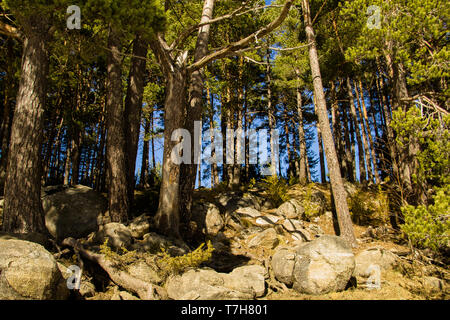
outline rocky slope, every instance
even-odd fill
[[[47,227],[57,241],[49,242],[37,237],[22,237],[4,234],[0,235],[0,299],[109,299],[118,300],[141,299],[429,299],[448,299],[450,277],[447,265],[420,251],[411,251],[393,230],[389,228],[380,210],[372,210],[383,205],[377,195],[348,184],[346,188],[350,199],[365,199],[364,204],[358,203],[358,218],[370,221],[371,227],[354,225],[359,247],[353,249],[342,239],[334,235],[334,225],[328,186],[312,185],[307,187],[293,186],[288,191],[290,199],[276,208],[262,190],[234,191],[197,190],[191,224],[185,228],[188,244],[161,236],[151,230],[151,217],[145,214],[137,217],[126,225],[108,222],[103,196],[83,186],[67,189],[50,189],[43,193]],[[74,283],[77,266],[82,273],[78,289],[68,291],[67,282]],[[203,242],[211,242],[211,248],[192,251]],[[30,267],[38,271],[31,274]],[[42,243],[47,249],[34,242]]]

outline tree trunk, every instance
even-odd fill
[[[367,135],[369,140],[370,146],[370,150],[373,163],[373,171],[375,179],[375,181],[378,185],[381,182],[377,166],[377,161],[374,142],[367,113],[366,107],[364,99],[364,93],[362,83],[360,79],[359,84],[362,99],[361,100],[361,104],[363,115],[363,119],[365,120],[365,124],[367,129]],[[371,97],[369,93],[369,99],[371,102]],[[376,129],[376,123],[374,120],[374,125]]]
[[[154,113],[153,108],[150,114],[150,131],[152,135],[151,139],[152,159],[152,168],[156,168],[156,162],[155,151],[154,132]]]
[[[309,0],[302,0],[302,5],[305,24],[305,29],[308,41],[310,43],[309,52],[310,63],[314,87],[314,92],[317,102],[317,112],[322,133],[326,155],[331,184],[331,188],[339,224],[340,235],[352,245],[356,245],[356,239],[353,232],[352,223],[349,212],[346,197],[346,192],[341,177],[339,165],[336,152],[330,127],[322,82],[314,32],[312,25],[309,4]]]
[[[149,119],[145,119],[144,130],[143,148],[142,155],[141,169],[139,186],[141,187],[139,188],[148,188],[149,186],[148,180],[149,170],[149,141],[150,127],[150,123]]]
[[[180,69],[168,74],[166,86],[166,91],[164,119],[165,126],[164,133],[164,146],[162,170],[162,180],[161,184],[158,210],[155,219],[156,228],[164,235],[180,238],[180,165],[173,162],[171,158],[171,154],[175,146],[181,141],[172,141],[172,134],[174,130],[182,128],[185,118],[185,114],[186,96],[186,86],[187,76],[183,69]]]
[[[40,157],[43,137],[44,117],[44,109],[46,97],[47,77],[49,69],[49,63],[47,47],[47,40],[45,34],[48,26],[39,15],[30,21],[28,26],[32,31],[28,32],[24,42],[21,72],[21,76],[12,126],[5,187],[3,219],[3,231],[14,233],[46,232],[43,210],[41,202],[41,161]]]
[[[192,198],[196,180],[197,168],[201,161],[201,133],[199,137],[195,136],[194,127],[195,121],[202,121],[204,78],[204,71],[201,69],[191,73],[189,81],[189,104],[185,121],[183,128],[187,129],[191,135],[191,160],[191,164],[182,164],[181,169],[180,190],[181,194],[180,203],[182,216],[186,223],[190,220],[193,199]],[[199,27],[194,55],[194,63],[206,56],[208,52],[208,48],[210,29],[211,25],[207,24]],[[205,23],[212,19],[215,2],[217,0],[204,0],[200,24]]]
[[[366,174],[365,157],[364,152],[365,148],[362,139],[362,135],[361,130],[359,126],[358,119],[355,106],[353,92],[349,76],[347,77],[346,82],[349,101],[351,115],[351,119],[354,125],[356,136],[356,140],[358,148],[358,158],[360,178],[360,183],[365,183],[366,179]]]
[[[267,62],[267,66],[266,70],[267,78],[267,91],[268,115],[270,135],[270,148],[271,166],[270,168],[271,172],[271,176],[277,176],[277,160],[274,153],[275,148],[275,144],[279,142],[275,140],[273,133],[276,127],[276,119],[274,115],[273,105],[272,104],[271,73],[270,54],[269,49],[266,56]],[[280,169],[281,171],[281,166]]]
[[[370,147],[365,127],[366,127],[365,122],[365,120],[363,116],[362,108],[361,103],[362,105],[361,99],[363,102],[364,98],[363,93],[361,90],[361,95],[358,91],[358,87],[356,83],[355,82],[354,88],[355,86],[355,91],[356,95],[357,105],[359,120],[358,126],[360,126],[363,140],[363,145],[365,158],[367,166],[368,179],[370,183],[373,183],[374,178],[372,168],[371,161],[371,157],[370,150],[369,152]],[[367,126],[368,130],[370,130],[369,126],[368,128]]]
[[[300,82],[299,75],[298,77],[299,70],[297,70],[297,84],[296,91],[297,97],[296,95],[297,101],[297,112],[299,120],[298,124],[299,144],[300,157],[299,158],[299,170],[298,174],[300,184],[305,184],[307,180],[307,175],[306,168],[307,164],[306,145],[306,141],[303,124],[302,96],[299,82]]]
[[[214,125],[214,109],[213,100],[212,102],[213,96],[211,92],[210,93],[210,89],[207,85],[207,101],[209,113],[209,127],[210,131],[211,151],[211,157],[212,159],[216,159],[216,153],[215,148],[212,148],[212,145],[214,145],[215,138],[214,135],[213,130],[215,130]],[[211,165],[211,187],[213,187],[219,183],[218,171],[217,167],[217,163],[218,162],[214,161]]]
[[[319,122],[316,122],[317,133],[318,143],[319,156],[320,170],[321,183],[325,184],[326,182],[325,162],[325,159],[323,147],[323,142],[321,130]]]
[[[81,156],[81,152],[82,134],[80,129],[76,123],[73,124],[73,129],[70,156],[71,154],[71,169],[72,167],[71,176],[71,185],[77,185],[79,182],[80,160]]]
[[[339,106],[338,107],[336,87],[334,81],[331,81],[331,95],[332,105],[331,109],[332,115],[332,130],[334,138],[339,161],[341,170],[341,175],[345,177],[347,174],[347,163],[345,160],[345,152],[342,139]],[[340,87],[342,85],[339,83]]]
[[[287,173],[287,177],[290,178],[292,175],[292,170],[293,170],[292,166],[291,147],[290,134],[288,122],[288,117],[286,109],[286,107],[285,105],[284,112],[284,122],[286,141],[286,149],[288,161]]]
[[[353,145],[351,139],[352,135],[352,131],[349,131],[349,123],[348,114],[347,110],[344,109],[342,113],[343,115],[344,138],[345,142],[345,154],[347,166],[347,177],[348,181],[352,183],[356,181],[355,170],[355,159],[353,151]]]
[[[107,88],[107,104],[106,108],[107,116],[107,128],[108,132],[107,139],[108,186],[109,212],[112,222],[126,222],[128,218],[129,206],[127,187],[127,173],[125,149],[126,145],[125,136],[125,129],[124,122],[126,118],[123,103],[123,92],[121,74],[121,61],[122,57],[120,54],[120,41],[113,29],[111,29],[108,41],[108,48],[107,77],[108,81]]]
[[[135,177],[136,160],[139,138],[141,119],[143,95],[144,91],[144,83],[146,63],[144,59],[147,55],[148,46],[141,36],[137,35],[134,40],[133,53],[129,75],[127,92],[125,100],[125,116],[127,117],[125,127],[126,133],[126,157],[128,173],[127,174],[127,186],[128,202],[130,207],[132,206],[134,199]]]

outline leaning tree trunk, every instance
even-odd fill
[[[5,186],[4,208],[3,215],[3,231],[14,233],[45,232],[44,216],[41,201],[41,162],[40,158],[44,127],[44,110],[46,94],[47,77],[49,68],[49,63],[45,31],[47,27],[45,22],[38,15],[27,27],[32,30],[27,35],[24,42],[20,83],[12,125],[8,163]]]
[[[310,63],[314,87],[314,92],[317,103],[316,111],[318,116],[323,138],[331,184],[331,189],[334,200],[339,226],[341,236],[353,245],[356,245],[356,240],[353,229],[346,198],[346,194],[340,172],[338,160],[334,144],[329,122],[321,75],[320,68],[316,46],[314,31],[312,25],[309,4],[309,0],[302,0],[302,5],[305,24],[305,29],[309,45],[309,53]]]
[[[107,117],[107,143],[108,188],[109,210],[110,217],[112,222],[125,222],[128,218],[129,203],[127,189],[127,173],[125,153],[125,132],[124,127],[125,115],[122,97],[121,61],[120,48],[120,42],[114,30],[111,30],[108,42],[108,46],[109,50],[108,54],[107,73],[107,103],[106,107]]]

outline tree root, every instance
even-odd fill
[[[136,294],[143,300],[156,300],[167,299],[167,294],[163,288],[148,282],[136,278],[125,272],[114,267],[114,262],[107,259],[104,255],[93,252],[82,247],[78,241],[72,238],[66,238],[62,243],[67,246],[73,247],[77,251],[84,257],[98,264],[101,268],[105,270],[113,282],[127,290]]]

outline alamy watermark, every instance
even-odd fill
[[[67,278],[66,285],[67,283],[67,288],[70,290],[79,290],[80,288],[82,273],[82,271],[80,267],[76,265],[71,265],[70,267],[69,265],[67,272],[71,274],[71,276]]]
[[[368,29],[380,29],[381,27],[381,8],[376,5],[372,5],[367,8],[367,10],[366,14],[369,16],[366,24]]]
[[[245,155],[246,139],[248,139],[248,164],[261,165],[262,175],[273,175],[270,164],[278,164],[279,160],[279,135],[276,129],[270,131],[267,129],[249,129],[245,131],[242,129],[227,129],[225,135],[226,154],[224,160],[224,138],[221,131],[213,129],[209,129],[202,134],[202,128],[201,121],[194,121],[194,138],[193,142],[190,132],[185,129],[177,129],[172,132],[171,140],[178,142],[171,151],[171,161],[176,164],[191,164],[193,159],[194,164],[199,164],[203,161],[208,164],[241,164],[246,165]],[[271,149],[269,158],[269,132],[270,133]],[[202,145],[203,142],[210,142],[203,150]],[[193,144],[194,150],[191,149]]]
[[[77,29],[81,29],[81,11],[80,7],[75,5],[72,5],[67,8],[67,14],[71,14],[70,15],[67,19],[67,28],[70,30]]]

